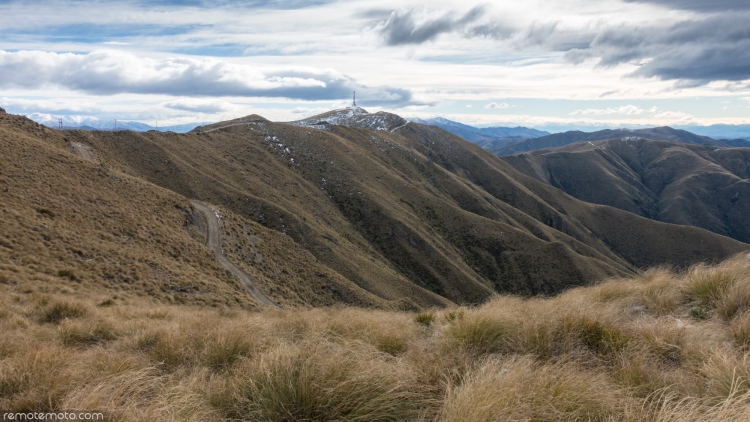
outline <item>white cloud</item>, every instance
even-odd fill
[[[664,111],[654,115],[653,117],[660,120],[669,122],[673,124],[678,123],[682,124],[692,122],[697,119],[693,116],[684,112],[676,111]]]
[[[227,112],[236,109],[234,105],[225,101],[204,100],[198,99],[181,99],[179,100],[166,102],[162,103],[162,106],[172,109],[179,110],[212,114],[222,112]]]
[[[647,111],[634,105],[627,105],[616,108],[596,109],[588,109],[576,110],[570,113],[572,115],[616,115],[614,114],[623,115],[638,115],[642,114]],[[651,112],[655,112],[656,108],[655,107],[648,111]]]
[[[489,109],[506,109],[510,107],[510,105],[505,103],[500,103],[492,102],[484,106],[484,108]]]
[[[101,107],[94,103],[89,101],[82,101],[79,99],[32,99],[16,98],[0,97],[0,106],[13,109],[23,112],[27,111],[51,113],[81,114],[101,112]]]
[[[181,57],[158,60],[140,57],[127,52],[108,50],[100,50],[87,54],[58,53],[35,51],[6,52],[0,49],[0,87],[35,89],[50,87],[101,95],[125,93],[189,96],[279,97],[306,100],[326,100],[348,98],[355,89],[359,94],[362,104],[387,104],[398,106],[410,104],[412,95],[409,90],[396,88],[363,86],[353,79],[332,69],[304,67],[284,67],[266,68],[237,64],[217,59],[197,59]]]

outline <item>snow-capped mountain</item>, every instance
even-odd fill
[[[88,130],[131,130],[141,132],[152,130],[169,131],[180,133],[188,132],[198,126],[213,123],[211,122],[197,122],[178,125],[164,126],[155,127],[141,122],[109,119],[100,119],[95,117],[85,116],[55,115],[40,113],[27,114],[27,117],[39,123],[49,127],[56,128],[59,126],[59,119],[62,119],[62,124],[64,128],[78,128]]]

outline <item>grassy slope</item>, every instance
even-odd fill
[[[419,314],[348,308],[251,312],[183,305],[157,305],[141,299],[98,303],[94,298],[67,291],[61,280],[48,282],[54,293],[22,292],[2,280],[0,300],[0,409],[11,412],[80,410],[105,413],[110,420],[132,421],[149,420],[219,421],[223,420],[488,421],[502,420],[691,421],[747,420],[750,415],[750,262],[744,253],[715,267],[700,265],[680,274],[657,268],[630,279],[614,279],[594,286],[573,289],[551,299],[526,299],[502,295],[477,308],[451,308]]]
[[[377,296],[394,301],[408,296],[418,307],[445,304],[441,296],[460,303],[483,301],[495,290],[528,294],[549,293],[613,275],[622,275],[660,259],[659,263],[686,265],[697,260],[717,260],[744,249],[745,245],[704,232],[690,232],[702,249],[669,240],[680,238],[684,229],[637,218],[631,221],[633,235],[641,238],[638,244],[618,236],[616,218],[632,218],[614,209],[613,219],[602,215],[594,208],[515,171],[512,167],[478,147],[437,128],[411,124],[393,133],[335,126],[329,131],[261,121],[256,115],[257,124],[233,126],[207,133],[176,134],[119,132],[67,132],[68,137],[94,147],[109,165],[185,195],[223,206],[237,215],[285,233],[328,267]]]
[[[750,225],[746,217],[750,212],[750,148],[725,149],[645,140],[631,141],[612,140],[575,144],[557,149],[536,151],[502,158],[521,172],[557,187],[575,197],[589,202],[608,205],[661,221],[699,227],[746,242],[750,242]]]
[[[17,291],[53,291],[61,289],[85,296],[126,300],[144,295],[160,302],[187,302],[213,306],[254,307],[243,287],[218,264],[199,236],[191,238],[185,228],[190,210],[189,201],[179,194],[125,174],[103,162],[98,164],[75,157],[69,150],[61,133],[39,126],[23,117],[0,114],[0,212],[2,216],[0,243],[0,276]],[[297,248],[289,247],[291,240],[279,232],[248,222],[247,229],[262,240],[256,247],[265,257],[253,274],[278,303],[291,306],[313,306],[346,303],[362,306],[391,306],[365,292]],[[225,210],[226,221],[234,221],[237,217]],[[322,276],[300,278],[311,272]],[[332,287],[339,292],[339,297],[330,293]]]

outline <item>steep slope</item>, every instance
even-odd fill
[[[52,292],[48,286],[62,286],[69,293],[118,301],[143,296],[157,301],[219,306],[255,308],[260,304],[251,299],[244,287],[218,263],[209,249],[204,246],[205,224],[184,196],[124,173],[109,164],[106,156],[97,150],[95,162],[91,156],[76,157],[71,150],[71,134],[88,132],[54,131],[22,117],[0,113],[0,222],[0,281],[19,291],[44,293]],[[240,219],[229,210],[216,205],[223,218],[223,229],[233,230],[226,237],[238,240],[241,246],[262,257],[249,272],[274,301],[284,306],[318,306],[348,303],[360,306],[393,307],[384,301],[366,292],[319,262],[280,233],[246,220],[242,232],[233,221]],[[236,260],[235,250],[226,251]]]
[[[729,140],[717,140],[704,136],[697,135],[687,131],[665,127],[657,127],[659,128],[641,129],[636,130],[620,129],[612,130],[608,129],[590,133],[578,131],[572,131],[509,143],[493,151],[496,155],[503,156],[549,148],[555,148],[582,141],[591,141],[630,137],[640,137],[648,139],[670,141],[699,145],[725,147],[750,147],[750,142],[741,139]]]
[[[612,206],[659,221],[700,227],[745,242],[750,242],[750,172],[750,148],[719,148],[649,140],[616,139],[612,140],[575,143],[561,148],[542,150],[504,157],[504,160],[523,173],[556,187],[569,194],[584,201]]]
[[[222,206],[241,219],[251,220],[284,234],[320,262],[373,295],[389,301],[403,301],[403,306],[433,306],[451,302],[476,303],[498,291],[528,294],[548,294],[605,277],[631,273],[638,267],[659,263],[681,265],[704,260],[715,260],[746,249],[747,245],[699,229],[662,224],[617,210],[581,202],[550,186],[522,174],[497,157],[439,128],[404,122],[400,117],[386,113],[368,114],[361,109],[337,111],[290,124],[273,123],[255,116],[196,130],[188,134],[71,131],[65,136],[92,147],[105,163],[191,198]],[[225,250],[234,248],[231,237],[226,237]],[[630,225],[627,233],[621,233],[623,220]]]

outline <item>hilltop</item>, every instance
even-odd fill
[[[588,202],[609,205],[660,221],[699,227],[746,242],[750,242],[750,223],[747,217],[750,213],[750,148],[722,148],[674,142],[667,142],[628,137],[619,139],[580,142],[561,147],[502,157],[518,171],[556,187],[575,197]]]

